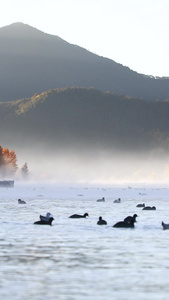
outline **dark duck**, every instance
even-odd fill
[[[107,222],[105,220],[104,221],[100,215],[98,222],[97,221],[97,225],[107,225]]]
[[[121,221],[116,223],[116,224],[113,225],[113,227],[118,228],[134,228],[134,220],[132,220],[129,222]]]
[[[165,223],[162,221],[161,226],[162,224],[163,229],[169,229],[169,224]]]
[[[52,225],[52,223],[54,219],[55,218],[51,217],[47,220],[44,220],[42,219],[38,221],[34,222],[34,224],[39,225]]]
[[[138,215],[136,214],[132,215],[134,216],[129,216],[124,219],[124,222],[131,222],[133,219],[133,222],[136,222],[136,217],[138,217]]]
[[[88,213],[83,214],[85,215],[74,214],[69,217],[70,218],[86,218],[88,215],[89,217]]]
[[[139,204],[135,207],[145,207],[145,203],[141,203],[143,204]]]
[[[141,210],[156,210],[156,207],[155,206],[149,207],[151,206],[146,206]]]
[[[18,204],[26,204],[26,202],[24,200],[18,199]]]

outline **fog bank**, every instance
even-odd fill
[[[100,150],[90,151],[85,150],[80,152],[73,149],[66,149],[65,151],[44,153],[41,151],[37,151],[30,154],[26,151],[18,154],[18,163],[22,164],[26,161],[28,165],[30,175],[29,176],[29,181],[42,182],[59,182],[64,183],[71,182],[78,183],[101,184],[107,184],[139,182],[156,183],[164,182],[169,183],[169,159],[168,155],[163,153],[162,150],[158,150],[147,153],[134,153],[122,151],[117,152]]]

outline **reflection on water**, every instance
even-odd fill
[[[142,300],[151,298],[162,300],[167,297],[169,291],[168,280],[169,271],[168,238],[169,231],[162,230],[161,221],[169,222],[169,212],[168,189],[157,189],[147,188],[145,196],[139,194],[139,189],[104,189],[105,202],[99,203],[95,200],[103,195],[103,190],[93,189],[62,189],[47,187],[42,191],[42,187],[30,188],[22,187],[15,187],[12,191],[7,189],[1,191],[0,200],[0,220],[1,224],[0,237],[0,260],[1,264],[0,273],[1,277],[0,286],[0,298],[13,300],[26,299],[42,299],[47,296],[48,299],[67,300],[98,299],[102,300],[113,299],[121,300],[132,299]],[[112,227],[116,222],[122,220],[128,215],[132,215],[138,213],[137,223],[134,229],[121,229]],[[38,220],[40,214],[46,214],[47,211],[51,212],[55,219],[52,226],[39,226],[32,223]],[[136,206],[140,201],[157,207],[157,211],[144,211]],[[89,212],[89,218],[73,220],[68,218],[72,213],[84,213]],[[107,221],[108,226],[97,226],[97,220],[101,214]],[[17,199],[22,197],[28,203],[23,206],[18,206]],[[116,197],[120,196],[123,201],[119,204],[112,203]],[[83,197],[78,197],[77,194],[83,194]]]

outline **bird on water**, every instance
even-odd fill
[[[54,219],[53,217],[50,217],[49,220],[41,220],[34,222],[34,224],[39,225],[52,225],[52,223]]]
[[[97,221],[97,225],[107,225],[107,222],[105,220],[104,221],[100,215],[98,222]]]
[[[18,204],[26,204],[26,202],[24,200],[18,199]]]
[[[83,214],[85,215],[74,214],[69,217],[70,218],[86,218],[88,215],[89,217],[88,213]]]
[[[46,216],[44,216],[40,215],[40,220],[44,221],[48,221],[52,216],[52,214],[48,212],[47,211]]]
[[[113,227],[118,228],[134,228],[134,220],[132,220],[129,222],[121,221],[116,223],[116,224],[113,225]]]
[[[133,220],[135,223],[136,221],[136,217],[138,217],[138,215],[136,214],[132,215],[134,216],[129,216],[124,219],[124,222],[129,222]]]

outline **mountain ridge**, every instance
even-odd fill
[[[1,44],[0,53],[0,66],[1,70],[0,79],[0,102],[11,101],[28,97],[36,93],[41,93],[46,90],[65,87],[80,87],[88,88],[93,87],[104,92],[108,91],[123,95],[151,100],[157,99],[162,100],[169,98],[169,79],[165,77],[159,78],[150,77],[146,75],[138,73],[112,60],[95,54],[79,46],[71,44],[63,40],[59,37],[45,33],[29,25],[18,22],[13,24],[0,28],[0,40]]]
[[[61,89],[56,89],[47,91],[40,94],[36,94],[29,98],[4,103],[0,102],[0,117],[1,141],[5,144],[12,143],[16,148],[20,147],[21,143],[26,145],[39,143],[51,145],[54,147],[76,147],[83,147],[87,149],[91,148],[110,149],[124,149],[124,151],[148,151],[151,149],[161,147],[167,151],[168,147],[168,142],[169,122],[168,118],[169,110],[169,101],[148,101],[140,99],[121,96],[111,93],[105,93],[92,88],[88,89],[84,88],[65,88]]]
[[[0,142],[2,146],[14,150],[21,165],[27,162],[30,170],[35,180],[39,180],[41,175],[43,179],[47,178],[56,179],[64,182],[65,178],[83,180],[89,182],[98,178],[128,178],[132,173],[134,180],[139,176],[144,181],[148,173],[152,176],[155,172],[158,180],[161,173],[167,174],[168,166],[169,138],[169,100],[153,101],[117,95],[113,93],[100,91],[93,88],[75,88],[64,88],[52,89],[42,93],[32,95],[32,97],[9,102],[0,102],[0,125],[1,131]]]

